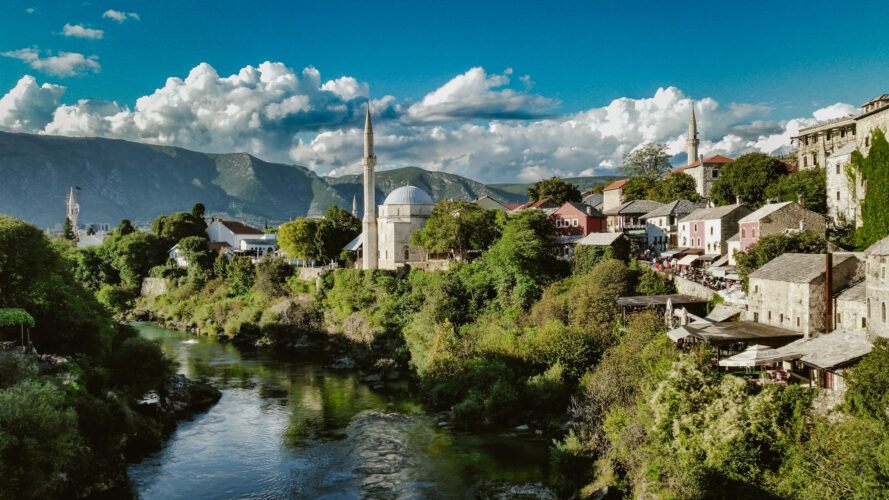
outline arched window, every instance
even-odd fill
[[[404,260],[406,261],[410,259],[409,249],[406,245],[403,250],[404,254]]]

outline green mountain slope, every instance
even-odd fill
[[[577,185],[581,192],[584,192],[593,189],[595,186],[605,184],[623,178],[620,176],[589,176],[585,177],[579,177],[565,178],[564,180]],[[521,184],[491,184],[487,187],[508,193],[511,196],[515,196],[520,195],[527,198],[527,191],[531,184],[529,183]]]

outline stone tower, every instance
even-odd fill
[[[688,162],[689,165],[698,160],[698,152],[699,140],[697,136],[698,135],[694,110],[694,105],[692,102],[692,107],[689,125],[687,144]]]
[[[375,184],[374,171],[377,161],[374,153],[373,134],[369,105],[368,101],[364,133],[364,155],[362,162],[364,169],[364,203],[363,226],[363,269],[376,269],[378,265],[378,241],[375,199]]]
[[[66,218],[70,221],[72,228],[76,235],[77,229],[79,212],[80,208],[77,202],[73,186],[66,196]]]
[[[352,215],[357,218],[358,214],[357,203],[357,196],[353,195],[352,211]]]

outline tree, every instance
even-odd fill
[[[877,338],[874,342],[874,348],[855,365],[849,369],[845,378],[848,389],[845,395],[845,399],[852,411],[860,416],[876,420],[889,430],[889,415],[886,410],[889,406],[889,339],[883,338]]]
[[[701,198],[696,189],[696,183],[693,177],[683,172],[674,172],[664,179],[659,181],[648,191],[647,198],[662,203],[668,203],[679,200],[688,200],[694,202],[699,202]]]
[[[122,237],[134,232],[136,231],[130,220],[126,219],[122,219],[119,224],[115,231],[118,237]]]
[[[96,233],[95,229],[91,226],[87,228],[86,233],[88,235],[95,235]]]
[[[202,219],[196,219],[192,213],[186,212],[179,212],[168,216],[164,215],[158,216],[152,223],[151,229],[153,234],[163,240],[170,246],[174,245],[184,238],[191,236],[207,237],[206,229],[206,225]]]
[[[872,133],[872,142],[870,151],[866,157],[857,151],[853,153],[852,162],[852,170],[861,174],[866,186],[865,200],[861,203],[861,210],[862,226],[855,231],[856,244],[859,248],[863,249],[889,235],[889,205],[886,201],[889,197],[889,145],[883,131],[876,129]]]
[[[251,290],[255,282],[256,276],[255,268],[249,259],[241,257],[235,257],[230,262],[227,269],[230,291],[232,295],[245,295]]]
[[[625,156],[623,165],[618,169],[630,177],[641,177],[651,183],[669,173],[672,168],[670,161],[671,156],[666,152],[668,147],[664,144],[649,142],[638,147]]]
[[[495,210],[484,210],[473,202],[442,200],[433,210],[424,228],[415,232],[412,236],[411,244],[423,247],[433,252],[448,252],[452,258],[463,259],[468,251],[484,251],[488,249],[499,234]]]
[[[327,209],[325,216],[319,224],[315,237],[317,252],[320,257],[329,261],[337,259],[345,246],[361,233],[362,229],[360,220],[349,212],[334,205]]]
[[[786,164],[782,161],[762,153],[749,153],[741,156],[735,161],[722,167],[719,178],[713,184],[711,190],[711,197],[717,205],[735,204],[738,196],[742,204],[755,209],[766,203],[766,189],[788,173]]]
[[[808,253],[817,254],[827,252],[827,241],[823,236],[813,231],[805,231],[791,234],[779,233],[761,237],[756,244],[748,248],[746,252],[736,254],[737,269],[743,283],[743,288],[746,292],[750,273],[761,267],[773,259],[785,253]]]
[[[805,208],[820,214],[827,214],[826,191],[826,178],[825,171],[821,169],[810,169],[788,173],[766,189],[766,195],[770,198],[778,199],[780,201],[798,201],[798,197],[802,195]]]
[[[229,261],[228,260],[224,253],[220,252],[214,261],[213,266],[213,272],[216,277],[225,279],[227,276],[227,269]]]
[[[77,237],[75,229],[72,224],[70,219],[66,217],[63,226],[63,236],[66,240],[77,242]]]
[[[124,284],[133,288],[141,286],[142,279],[147,276],[151,268],[165,262],[167,258],[167,244],[153,234],[140,232],[136,232],[120,238],[116,243],[111,251],[113,257],[112,265],[120,274],[121,279]]]
[[[557,177],[553,177],[549,179],[539,181],[532,185],[528,190],[529,202],[535,202],[545,198],[549,198],[556,203],[561,205],[567,202],[582,202],[582,197],[578,187]]]
[[[642,177],[632,177],[622,186],[621,191],[625,201],[629,201],[646,199],[652,186],[652,182]]]
[[[256,267],[256,275],[255,288],[269,297],[276,297],[282,295],[288,278],[294,275],[294,271],[290,264],[281,258],[265,258],[260,261]]]
[[[318,229],[319,221],[305,217],[300,217],[292,221],[281,225],[279,229],[277,242],[279,247],[285,251],[290,257],[305,260],[314,260],[319,258],[318,249],[316,243],[316,234]]]
[[[213,256],[209,248],[209,241],[206,237],[190,236],[179,241],[178,248],[187,263],[189,268],[198,268],[204,270],[209,270],[213,263]]]
[[[205,230],[207,226],[204,218],[205,212],[205,207],[202,203],[198,202],[193,207],[191,211],[192,218],[197,222],[200,222],[203,226]]]

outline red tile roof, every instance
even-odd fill
[[[232,221],[228,221],[220,220],[219,222],[224,226],[230,230],[235,234],[241,235],[246,234],[250,234],[259,235],[264,234],[263,231],[254,228],[240,222]]]
[[[537,208],[551,200],[549,198],[545,198],[534,202],[530,201],[524,204],[516,206],[515,210],[521,210],[533,208]]]
[[[615,181],[605,187],[604,190],[611,190],[620,188],[628,182],[629,182],[629,179],[623,179],[621,180]]]
[[[523,204],[505,204],[504,206],[509,210],[514,210],[522,205]]]
[[[703,163],[730,163],[736,160],[720,155],[715,155],[703,159]],[[675,170],[672,172],[682,171],[687,168],[693,167],[702,165],[700,160],[695,161],[695,162]]]

